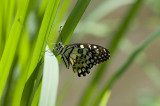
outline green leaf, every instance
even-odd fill
[[[44,17],[42,23],[39,33],[38,37],[34,50],[31,62],[28,70],[28,74],[27,79],[28,79],[37,65],[39,61],[42,57],[42,51],[44,51],[46,43],[47,43],[47,40],[51,30],[52,25],[54,21],[55,17],[58,7],[60,0],[49,0],[48,6],[47,6]]]
[[[10,0],[12,1],[8,0],[4,0],[10,2],[5,5],[7,6],[6,9],[7,9],[5,13],[6,13],[5,20],[6,18],[6,24],[7,22],[6,27],[6,37],[10,36],[9,35],[12,24],[14,13],[14,11],[16,0]]]
[[[62,41],[64,45],[67,44],[68,44],[74,30],[81,18],[89,4],[91,0],[78,0],[71,13],[67,19],[67,20],[63,28],[59,38],[58,38],[57,42],[61,41],[61,37],[62,39]]]
[[[33,101],[31,106],[38,106],[39,99],[41,90],[41,82],[38,87],[34,96]]]
[[[57,11],[60,0],[49,0],[45,13],[43,19],[39,33],[35,46],[34,45],[34,50],[32,56],[29,58],[31,58],[31,62],[29,62],[29,66],[25,69],[25,73],[22,74],[24,75],[21,75],[14,93],[14,96],[12,105],[15,106],[19,106],[20,104],[21,99],[24,87],[26,82],[30,77],[30,76],[37,66],[37,65],[40,61],[43,56],[43,52],[45,48],[44,48],[47,42],[47,39],[49,35],[49,33],[51,29],[52,25],[54,21],[55,16]]]
[[[36,89],[39,87],[37,86],[36,87],[33,85],[37,85],[35,83],[37,83],[37,80],[38,82],[38,86],[39,84],[39,82],[37,78],[38,75],[40,74],[42,77],[42,71],[40,71],[41,69],[40,68],[42,64],[42,61],[40,61],[35,69],[35,70],[27,81],[25,85],[21,99],[21,106],[26,106],[31,104],[33,102],[31,102],[33,98],[32,94],[36,93],[35,92],[34,87]]]
[[[4,35],[2,33],[3,30],[2,29],[3,25],[2,27],[3,22],[3,18],[1,17],[0,18],[0,60],[3,52],[4,44],[4,38],[3,40]],[[3,15],[3,0],[0,4],[0,16],[4,16]]]
[[[44,65],[43,73],[42,84],[40,97],[39,106],[55,106],[56,102],[57,92],[58,87],[59,73],[59,67],[58,67],[59,65],[56,57],[51,53],[46,52],[45,54]],[[46,50],[50,49],[47,46]],[[50,50],[49,52],[51,52]]]
[[[0,87],[0,98],[1,100],[1,96],[7,79],[9,72],[10,69],[13,62],[15,56],[16,50],[17,49],[20,37],[23,27],[23,23],[24,23],[28,7],[29,1],[30,0],[24,0],[19,2],[19,7],[16,14],[15,20],[14,20],[12,28],[6,43],[3,53],[0,63],[0,82],[1,80]]]
[[[111,93],[108,89],[104,94],[100,102],[100,105],[98,106],[107,106],[108,101]]]
[[[54,47],[56,45],[53,45],[53,41],[55,43],[57,41],[59,33],[58,32],[60,29],[61,24],[60,26],[60,24],[66,16],[67,12],[68,14],[69,9],[72,4],[73,0],[64,0],[60,3],[62,4],[60,5],[58,10],[57,13],[54,24],[54,28],[53,26],[51,33],[50,31],[50,35],[48,41],[49,42],[48,45],[50,49]],[[49,40],[52,39],[54,40]]]

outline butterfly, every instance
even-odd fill
[[[56,44],[55,50],[59,56],[60,54],[61,56],[61,58],[67,69],[69,69],[70,65],[72,66],[74,72],[77,73],[79,77],[84,76],[85,76],[90,73],[90,70],[94,65],[99,64],[109,59],[110,57],[110,53],[107,49],[103,47],[98,45],[85,43],[81,43],[66,45],[65,46],[61,43],[63,42],[60,42]]]

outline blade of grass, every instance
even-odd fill
[[[31,93],[31,95],[29,99],[28,103],[29,101],[28,105],[29,103],[29,106],[31,106],[32,103],[37,90],[38,90],[39,85],[40,86],[42,85],[40,85],[42,81],[43,69],[42,68],[44,67],[41,67],[36,79],[36,81],[34,85],[33,89]],[[45,61],[43,59],[40,61]],[[39,63],[38,62],[38,64],[39,64]],[[41,66],[42,66],[42,65],[41,64]],[[44,65],[43,64],[43,66],[44,66]]]
[[[51,27],[53,23],[57,9],[59,4],[59,0],[49,0],[44,16],[41,27],[39,33],[36,43],[33,53],[31,61],[29,65],[26,69],[24,74],[22,75],[21,76],[21,77],[17,85],[17,87],[14,93],[14,96],[12,106],[19,106],[20,104],[23,91],[26,81],[27,81],[32,73],[35,69],[37,65],[40,61],[43,56],[42,55],[42,51],[44,51],[43,47],[45,46],[47,42],[46,41],[47,37],[48,38],[50,30],[51,30]]]
[[[102,98],[99,106],[107,106],[107,105],[111,92],[109,90],[105,92]]]
[[[160,29],[157,30],[157,31],[146,40],[137,47],[136,50],[135,50],[124,64],[124,66],[123,64],[121,68],[120,66],[120,69],[116,71],[116,72],[110,79],[106,84],[106,85],[94,101],[93,106],[97,106],[99,102],[100,101],[102,96],[106,91],[110,89],[120,76],[126,71],[127,71],[126,69],[128,68],[135,59],[148,45],[154,40],[158,37],[160,36]]]
[[[114,53],[115,53],[116,48],[117,48],[120,41],[124,36],[129,26],[133,19],[136,14],[136,13],[141,5],[143,0],[137,0],[135,3],[128,12],[126,16],[122,22],[122,24],[120,26],[118,31],[114,36],[113,40],[110,45],[110,50],[109,48],[112,57],[110,58],[112,58]],[[91,96],[96,88],[96,86],[102,77],[102,76],[106,70],[105,70],[108,65],[109,62],[104,62],[106,63],[101,64],[96,71],[96,73],[91,82],[88,86],[86,90],[85,91],[85,92],[80,101],[80,105],[82,106],[86,106],[88,102],[91,97]]]
[[[160,77],[159,77],[160,75],[160,71],[159,71],[160,69],[151,61],[150,60],[146,54],[144,53],[146,52],[142,52],[136,59],[135,62],[143,67],[143,69],[147,76],[152,80],[153,84],[157,86],[159,89],[160,87],[160,81],[159,83]],[[134,43],[133,45],[128,39],[123,39],[123,42],[122,40],[120,46],[119,44],[119,49],[120,49],[125,52],[125,53],[130,54],[134,47]]]
[[[6,21],[6,35],[8,38],[12,24],[12,22],[14,14],[15,6],[16,0],[10,0],[12,1],[9,0],[5,0],[9,2],[7,5],[9,6],[7,7],[8,9],[6,12],[6,17],[4,18],[8,19]]]
[[[16,57],[18,56],[16,56],[13,61],[13,63],[10,71],[5,85],[3,93],[1,99],[1,106],[5,106],[11,104],[12,96],[13,95],[11,95],[13,90],[15,87],[13,83],[15,82],[13,78],[13,75],[15,71],[19,71],[14,69],[16,68],[14,67],[17,63],[18,58]]]
[[[25,70],[27,66],[26,64],[28,64],[30,60],[31,52],[31,46],[30,42],[28,38],[29,34],[27,30],[25,29],[24,28],[22,35],[22,37],[21,37],[18,49],[18,54],[17,52],[18,56],[18,61],[21,66],[21,70],[24,70],[20,72],[22,73],[21,74],[25,73]]]
[[[29,34],[25,28],[24,26],[24,28],[21,39],[20,40],[18,52],[18,56],[19,56],[18,60],[19,70],[16,70],[15,72],[16,74],[13,79],[16,80],[12,83],[14,83],[14,86],[12,87],[16,88],[12,91],[12,106],[19,105],[20,105],[21,96],[23,91],[22,90],[25,85],[23,84],[26,83],[26,76],[27,72],[26,67],[27,69],[28,64],[30,61],[31,52],[32,52],[30,48],[31,46],[31,45],[28,39]]]
[[[1,35],[1,43],[0,41],[1,45],[1,50],[3,51],[0,51],[1,53],[1,58],[4,51],[4,47],[6,42],[6,25],[5,21],[6,23],[5,16],[5,5],[6,1],[4,0],[2,0],[1,4],[0,2],[1,6],[1,19],[2,23],[1,28],[2,26],[1,32],[2,30]]]
[[[157,88],[160,88],[160,81],[159,83],[160,77],[159,78],[160,75],[160,71],[158,70],[160,70],[157,66],[156,68],[156,65],[152,63],[151,65],[151,63],[146,65],[145,64],[144,71],[148,77],[152,80],[153,84],[156,85]]]
[[[56,98],[57,94],[59,78],[59,67],[58,67],[59,65],[56,57],[51,53],[48,53],[52,51],[50,51],[48,52],[46,52],[45,55],[44,64],[43,73],[42,84],[40,98],[39,102],[39,106],[55,106],[56,102]],[[50,49],[49,48],[47,45],[46,50]],[[52,55],[54,56],[51,56]]]
[[[34,96],[33,101],[31,106],[38,106],[39,98],[40,98],[41,86],[42,82],[41,81],[38,87]]]
[[[42,0],[39,8],[38,11],[38,13],[37,13],[39,17],[43,17],[41,16],[44,15],[47,5],[49,0],[43,0],[43,2]]]
[[[29,101],[31,98],[31,92],[33,92],[33,90],[35,82],[37,82],[37,77],[39,73],[43,73],[40,71],[41,64],[42,66],[42,61],[40,61],[35,69],[35,70],[32,74],[31,76],[27,81],[25,85],[21,99],[21,104],[20,102],[21,106],[28,106],[29,105],[30,106],[31,103]]]
[[[7,30],[8,20],[8,16],[7,12],[8,14],[9,4],[9,0],[3,0],[3,4],[4,2],[3,6],[4,4],[3,9],[4,13],[3,11],[3,17],[2,15],[3,19],[3,25],[4,29],[3,27],[3,33],[5,37],[6,40],[8,36],[7,34]]]
[[[40,84],[42,81],[43,70],[41,68],[41,70],[38,74],[35,85],[34,84],[33,92],[32,90],[31,95],[29,99],[29,104],[28,102],[29,106],[31,106],[32,103],[37,90],[40,85]]]
[[[48,44],[50,49],[54,47],[54,45],[52,43],[57,41],[58,36],[56,35],[60,33],[57,32],[60,30],[60,25],[61,27],[60,23],[66,15],[68,11],[70,6],[71,6],[72,3],[70,3],[74,1],[72,0],[63,0],[60,6],[59,5],[59,9],[56,16],[54,25],[55,27],[54,26],[49,37],[49,38],[49,42],[48,40],[49,43]],[[54,39],[52,40],[50,40],[50,39]]]
[[[47,39],[49,35],[52,25],[54,21],[55,17],[58,7],[60,0],[49,0],[48,6],[47,6],[44,17],[42,23],[38,37],[35,48],[33,53],[32,60],[29,67],[28,72],[28,74],[27,79],[28,79],[37,65],[40,59],[41,58],[42,58],[41,54],[42,52],[40,51],[44,51]]]
[[[1,100],[1,96],[4,88],[5,83],[7,79],[8,75],[10,69],[15,55],[16,49],[18,45],[22,29],[24,21],[25,21],[25,17],[28,7],[29,0],[23,0],[25,1],[21,1],[18,9],[16,15],[11,31],[8,39],[6,43],[2,57],[0,63],[0,82],[1,80],[0,87],[0,98]]]
[[[74,30],[81,18],[89,4],[91,0],[78,0],[71,13],[67,19],[67,20],[64,26],[58,39],[57,42],[61,41],[61,37],[62,39],[62,41],[64,45],[67,44],[68,44]]]
[[[2,37],[3,39],[2,29],[3,19],[4,18],[0,17],[0,59],[1,61],[1,57],[3,52],[3,42],[2,44],[3,40]],[[3,2],[2,0],[2,3],[0,5],[0,16],[3,16],[3,9],[2,11],[3,8],[3,4],[2,6]]]

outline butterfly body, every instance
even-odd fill
[[[90,69],[95,65],[105,61],[109,59],[110,57],[110,52],[105,48],[101,46],[93,44],[83,43],[72,44],[64,46],[60,41],[56,46],[56,48],[55,48],[58,55],[61,55],[62,60],[67,68],[69,69],[69,66],[72,65],[73,70],[76,74],[77,71],[79,77],[84,76],[85,76],[90,73]]]

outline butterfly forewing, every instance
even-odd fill
[[[64,62],[67,68],[69,68],[70,63],[71,64],[74,72],[77,72],[79,77],[84,76],[85,76],[90,73],[90,69],[95,65],[105,61],[109,59],[110,55],[110,52],[106,49],[103,47],[97,45],[91,44],[70,44],[72,45],[68,45],[64,47],[64,49],[61,54],[62,55],[62,59]]]

